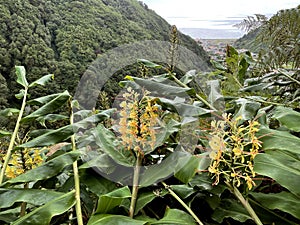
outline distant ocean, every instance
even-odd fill
[[[185,34],[190,36],[195,39],[237,39],[243,36],[243,32],[237,29],[219,29],[201,28],[179,28],[180,31]]]

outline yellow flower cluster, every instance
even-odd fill
[[[22,174],[29,170],[33,169],[38,166],[42,164],[44,160],[43,159],[41,153],[42,152],[38,149],[24,148],[26,149],[14,152],[5,171],[5,174],[7,178],[14,178],[21,174]]]
[[[212,131],[210,133],[209,145],[211,149],[210,157],[212,160],[208,170],[213,176],[215,185],[219,183],[221,179],[225,179],[225,181],[230,183],[239,187],[244,180],[245,183],[250,191],[255,184],[253,180],[256,174],[253,169],[253,161],[258,152],[261,147],[261,143],[256,135],[259,129],[258,130],[259,123],[256,121],[248,121],[246,125],[240,124],[241,118],[231,119],[230,115],[224,114],[222,116],[222,120],[216,121],[212,121],[211,124]]]
[[[123,95],[124,100],[120,104],[121,109],[120,112],[119,131],[121,135],[122,144],[126,146],[128,149],[132,149],[139,152],[142,148],[149,147],[152,149],[154,148],[156,139],[156,135],[154,127],[157,123],[158,113],[158,109],[153,100],[148,96],[150,92],[144,91],[142,98],[140,94],[136,92],[131,88],[129,87]]]

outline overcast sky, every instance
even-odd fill
[[[300,4],[300,0],[141,0],[147,4],[149,8],[153,10],[165,19],[171,24],[175,24],[179,28],[187,27],[202,28],[209,28],[210,26],[208,21],[229,20],[240,20],[250,15],[256,14],[273,15],[279,10],[295,7]],[[226,24],[219,23],[220,29],[224,28]]]

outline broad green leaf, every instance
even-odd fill
[[[196,223],[193,218],[193,217],[188,214],[185,212],[177,209],[173,209],[167,208],[167,209],[163,218],[160,220],[156,222],[152,222],[151,224],[159,224],[164,225],[168,224],[173,225],[195,225]]]
[[[251,193],[251,194],[259,203],[268,208],[272,210],[277,209],[282,210],[280,211],[286,212],[292,215],[296,218],[300,219],[300,197],[298,197],[291,193],[285,192],[282,192],[278,193],[270,193],[266,194],[262,193]]]
[[[11,134],[12,133],[7,131],[1,130],[0,131],[0,138],[1,138],[5,136],[10,136]]]
[[[135,215],[149,203],[159,196],[160,197],[164,196],[164,195],[168,194],[168,191],[164,189],[161,191],[158,192],[160,193],[155,193],[154,191],[150,192],[146,192],[142,191],[139,192],[135,208]]]
[[[226,218],[231,218],[238,221],[243,223],[244,222],[249,219],[253,219],[251,217],[246,210],[240,203],[235,200],[231,199],[224,199],[221,203],[221,204],[214,212],[211,218],[219,223],[223,223],[221,222]]]
[[[188,197],[196,192],[193,188],[187,185],[170,185],[170,188],[177,194],[182,198],[184,199]]]
[[[260,107],[260,103],[248,100],[243,98],[238,98],[240,99],[235,100],[236,105],[235,114],[235,118],[239,117],[240,115],[242,118],[242,120],[252,120],[256,115]]]
[[[15,66],[17,78],[17,83],[18,83],[24,87],[25,88],[29,87],[28,86],[28,83],[26,79],[26,71],[24,66]]]
[[[171,119],[170,120],[164,127],[163,125],[162,131],[158,132],[157,136],[156,134],[156,139],[155,148],[156,148],[164,144],[165,142],[170,136],[172,134],[180,129],[180,123],[175,120]]]
[[[55,94],[53,94],[41,97],[36,98],[28,101],[27,104],[30,105],[42,105],[47,103],[58,97],[61,94],[59,93]]]
[[[71,126],[72,125],[68,125],[66,126],[55,130],[51,130],[48,132],[46,132],[39,136],[17,147],[18,148],[25,148],[36,147],[49,146],[64,141],[70,137],[77,131],[75,125]]]
[[[157,64],[145,59],[138,59],[137,62],[142,64],[147,67],[152,68],[162,68],[162,66],[158,64]]]
[[[0,204],[0,208],[4,208],[12,206],[15,202],[25,202],[29,203],[33,205],[41,205],[61,196],[65,194],[59,192],[47,190],[32,189],[16,188],[0,188],[0,200],[1,198]]]
[[[298,132],[300,132],[300,113],[290,108],[279,106],[278,108],[277,106],[273,114],[273,117],[277,119],[281,124],[282,125],[293,131]]]
[[[294,222],[290,221],[282,216],[284,216],[285,215],[276,214],[276,210],[275,212],[271,210],[250,198],[248,198],[248,200],[251,205],[253,209],[257,214],[260,219],[263,223],[263,224],[267,224],[286,225],[299,225]],[[251,194],[252,196],[252,193]]]
[[[115,135],[109,130],[105,128],[101,123],[97,127],[92,133],[94,135],[96,143],[101,149],[101,150],[107,154],[115,161],[119,164],[125,166],[129,166],[129,167],[134,165],[135,160],[133,156],[130,157],[130,154],[125,155],[123,151],[121,151],[120,146],[116,139]],[[124,152],[128,154],[128,151]]]
[[[188,104],[184,102],[184,99],[180,98],[176,98],[173,100],[168,99],[164,98],[159,98],[159,104],[161,104],[164,108],[176,113],[184,117],[193,117],[198,118],[199,116],[208,115],[213,111],[209,110],[208,110],[195,105]]]
[[[207,96],[208,94],[208,99],[207,99],[209,103],[216,107],[217,109],[222,110],[224,109],[224,98],[222,94],[221,95],[220,81],[218,80],[211,80],[206,82],[207,84],[208,91]]]
[[[176,170],[175,175],[176,178],[182,182],[186,184],[194,177],[199,167],[200,161],[203,160],[199,157],[192,155],[187,155],[187,156],[180,159],[179,162],[180,164],[182,161],[182,164],[180,165],[178,170]]]
[[[1,223],[3,221],[7,223],[7,224],[11,224],[14,221],[18,219],[20,212],[20,208],[18,205],[18,207],[6,210],[3,210],[3,208],[0,212],[0,219]]]
[[[46,225],[50,224],[51,218],[57,215],[59,215],[65,212],[71,208],[72,207],[73,207],[76,202],[75,195],[75,191],[71,191],[57,198],[50,201],[44,205],[27,214],[11,224],[14,225]]]
[[[179,159],[184,156],[185,156],[185,153],[179,151],[175,151],[165,159],[159,164],[154,164],[147,168],[141,176],[140,181],[140,185],[144,187],[149,186],[159,181],[160,180],[165,179],[170,176],[175,172],[175,169]]]
[[[187,84],[188,84],[195,78],[196,74],[196,70],[190,70],[192,71],[188,71],[180,80],[182,83]]]
[[[18,115],[20,111],[19,109],[11,108],[5,108],[7,109],[0,110],[0,116],[9,117],[14,115]]]
[[[43,126],[46,127],[45,121],[46,123],[46,121],[51,122],[55,122],[55,121],[68,119],[70,117],[66,116],[57,114],[48,114],[37,118],[36,120]]]
[[[267,150],[265,153],[259,154],[255,157],[254,162],[254,171],[259,174],[267,176],[272,178],[278,182],[281,185],[286,188],[293,193],[300,196],[300,178],[299,180],[300,174],[300,164],[299,155],[295,155],[289,152],[282,151],[278,150]]]
[[[69,91],[65,91],[57,96],[57,97],[48,102],[35,111],[29,115],[25,117],[20,121],[23,122],[27,122],[39,117],[49,114],[55,111],[63,105],[69,100],[70,96],[71,95],[67,92]]]
[[[258,132],[258,136],[261,136],[260,140],[263,142],[263,149],[266,150],[283,150],[298,154],[300,154],[299,145],[300,147],[300,138],[297,137],[293,135],[286,131],[282,131],[270,129],[262,126]]]
[[[115,190],[111,192],[100,196],[98,200],[98,206],[95,213],[98,214],[105,214],[109,212],[114,208],[120,205],[124,199],[130,198],[131,197],[131,193],[129,188],[126,186],[127,187],[120,188]]]
[[[87,225],[143,225],[147,223],[146,221],[136,220],[132,219],[129,217],[118,215],[100,214],[96,214],[91,217]]]
[[[213,180],[206,171],[203,173],[197,174],[190,182],[189,184],[193,187],[197,187],[198,190],[199,188],[203,190],[208,191],[214,194],[219,195],[227,188],[225,185],[220,184],[216,185],[212,185],[214,181]]]
[[[50,75],[46,75],[33,82],[28,86],[31,87],[32,87],[40,85],[43,86],[49,81],[52,79],[52,80],[54,79],[54,75],[52,74],[48,74]]]
[[[128,85],[130,86],[134,89],[138,89],[140,90],[145,89],[151,92],[152,95],[167,96],[172,96],[187,97],[188,95],[189,94],[194,93],[194,90],[190,88],[186,88],[180,87],[170,81],[169,82],[170,84],[161,83],[156,81],[153,79],[144,79],[135,77],[131,77],[134,79],[134,82],[130,81],[131,82],[120,82],[121,87],[122,86]]]
[[[5,183],[13,184],[18,183],[22,183],[35,181],[47,179],[52,177],[56,175],[62,171],[66,166],[70,165],[75,161],[77,160],[80,155],[80,153],[76,151],[66,153],[55,158],[45,163],[40,166],[26,172],[26,173],[22,174],[15,178],[9,180]]]

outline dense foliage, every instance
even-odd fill
[[[49,94],[59,92],[66,89],[72,93],[83,73],[91,62],[110,49],[124,44],[142,40],[161,40],[168,41],[171,26],[146,5],[135,0],[83,0],[79,1],[67,0],[57,0],[53,1],[39,0],[9,1],[1,0],[0,9],[0,79],[5,78],[6,82],[0,82],[10,90],[9,95],[1,93],[0,98],[3,103],[7,101],[15,101],[13,95],[18,91],[14,76],[14,65],[24,65],[28,73],[28,81],[36,80],[41,74],[54,73],[56,78],[45,91]],[[180,33],[181,44],[185,46],[208,61],[208,55],[189,37]],[[36,97],[40,89],[32,92]]]
[[[138,72],[144,76],[139,77],[127,75],[119,84],[121,89],[112,107],[107,105],[106,109],[86,109],[67,91],[36,97],[32,95],[37,89],[53,83],[55,78],[50,74],[28,82],[25,66],[15,66],[15,82],[21,90],[14,96],[22,102],[19,108],[4,107],[0,112],[0,117],[14,123],[14,130],[7,127],[0,128],[0,224],[23,225],[68,225],[72,224],[103,225],[127,224],[134,225],[161,225],[165,224],[184,225],[238,225],[242,224],[273,225],[295,225],[300,223],[300,167],[300,141],[299,68],[277,65],[277,69],[267,73],[260,69],[265,65],[249,51],[241,53],[231,46],[227,46],[223,61],[213,62],[214,71],[186,71],[182,77],[176,77],[175,46],[171,44],[169,65],[163,65],[139,58]],[[101,95],[102,107],[109,96]],[[294,58],[290,55],[285,64],[293,63]],[[172,37],[174,45],[177,39]]]
[[[298,68],[300,64],[300,31],[299,27],[300,19],[300,4],[298,7],[279,11],[278,13],[271,17],[268,21],[264,19],[260,20],[245,20],[249,23],[242,23],[241,26],[247,30],[251,30],[247,35],[236,41],[235,46],[239,48],[245,48],[258,53],[261,60],[261,65],[263,66],[264,72],[281,67],[285,65],[294,68]],[[254,28],[257,24],[261,25],[256,29],[252,30],[252,26]]]

